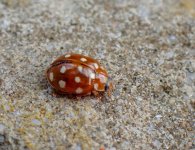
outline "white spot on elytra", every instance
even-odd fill
[[[63,65],[60,70],[61,73],[65,73],[66,69],[65,65],[64,67]]]
[[[94,89],[97,90],[98,90],[98,84],[96,82],[94,85]]]
[[[53,81],[54,77],[54,76],[53,72],[50,72],[49,77],[50,81]]]
[[[91,79],[95,79],[95,74],[94,73],[90,73],[89,75]]]
[[[69,54],[65,55],[65,58],[67,58],[71,56],[72,55]]]
[[[83,91],[83,89],[79,87],[80,88],[77,88],[75,92],[77,93],[75,94],[81,94]]]
[[[82,62],[86,62],[88,60],[86,58],[82,58],[80,59]]]
[[[80,71],[81,73],[83,69],[82,66],[78,66],[79,73]]]
[[[66,84],[66,82],[62,80],[60,80],[59,83],[60,88],[64,88]]]
[[[81,81],[80,77],[75,77],[75,82],[78,83]]]
[[[97,63],[94,63],[94,66],[97,70],[99,67]]]
[[[89,83],[87,84],[91,85],[91,78],[89,78]]]

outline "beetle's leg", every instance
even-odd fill
[[[92,91],[93,95],[96,97],[98,97],[96,98],[100,101],[104,100],[103,99],[102,93],[101,95],[100,93],[96,91]]]
[[[56,98],[58,98],[62,95],[58,93],[59,92],[53,91],[52,92],[52,96]]]
[[[99,97],[99,92],[95,91],[92,91],[93,95],[97,97],[98,95]]]
[[[79,100],[77,101],[81,100],[81,96],[76,96],[76,100]]]
[[[77,95],[79,94],[75,95],[75,96],[77,100],[81,100],[82,96],[90,96],[91,94],[91,92],[85,94],[81,94]]]

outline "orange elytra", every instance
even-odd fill
[[[70,94],[80,96],[90,95],[92,94],[97,95],[102,92],[108,91],[109,96],[112,89],[112,84],[109,80],[108,74],[106,70],[102,67],[98,61],[90,57],[79,54],[65,54],[56,59],[50,66],[47,70],[46,72],[46,76],[51,86],[55,89],[57,93],[64,94]]]

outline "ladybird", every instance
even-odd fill
[[[108,91],[108,92],[110,96],[110,92],[112,89],[112,84],[109,79],[107,71],[102,67],[98,61],[90,57],[79,54],[73,54],[69,53],[71,54],[66,54],[61,56],[54,61],[47,70],[46,72],[46,76],[50,84],[55,90],[57,93],[62,94],[69,94],[79,96],[92,95],[90,94],[98,95],[103,92]]]

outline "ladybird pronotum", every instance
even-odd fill
[[[92,93],[96,95],[100,92],[103,92],[107,90],[110,92],[112,87],[112,85],[109,81],[108,74],[106,70],[102,67],[98,61],[90,57],[79,54],[65,54],[56,59],[50,66],[47,70],[46,72],[46,76],[51,86],[55,89],[57,93],[64,94],[69,94],[82,96],[86,95],[90,95]]]

